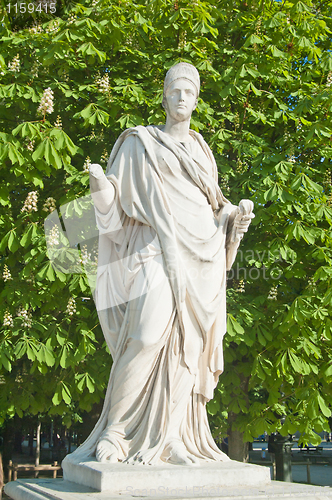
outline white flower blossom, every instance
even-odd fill
[[[244,293],[245,291],[245,284],[243,279],[242,279],[240,280],[239,281],[238,286],[236,290],[239,293]]]
[[[236,169],[237,172],[241,174],[246,172],[248,168],[248,164],[247,163],[243,161],[239,158],[237,162]]]
[[[229,189],[228,178],[227,176],[223,176],[220,180],[220,186],[222,191],[226,193],[228,193],[230,188]]]
[[[31,72],[32,78],[37,78],[38,76],[38,72],[39,64],[38,60],[35,60],[33,63],[32,67],[31,68]]]
[[[329,88],[331,86],[332,82],[332,72],[331,70],[328,74],[326,83],[326,87]]]
[[[109,76],[110,75],[106,74],[101,78],[102,77],[97,77],[96,82],[96,84],[98,87],[99,92],[104,93],[108,93],[110,89]]]
[[[59,230],[57,225],[54,225],[49,234],[48,235],[48,245],[52,247],[55,246],[59,245]]]
[[[327,187],[332,187],[332,171],[331,169],[327,169],[324,176],[324,182]]]
[[[17,312],[17,316],[22,318],[22,326],[24,327],[31,328],[32,324],[32,317],[31,313],[22,306],[21,305],[19,309]]]
[[[91,259],[91,253],[88,253],[88,250],[87,245],[83,245],[81,252],[80,261],[82,265],[87,265]]]
[[[21,212],[28,212],[37,211],[37,207],[38,195],[37,191],[33,191],[29,192],[27,197],[21,210]]]
[[[30,140],[26,147],[29,151],[33,152],[34,150],[34,148],[35,140],[31,140],[31,142]]]
[[[51,33],[56,33],[59,29],[59,24],[60,24],[59,20],[55,20],[50,23],[49,24],[46,29],[45,28],[46,33],[53,34]]]
[[[37,113],[42,114],[50,114],[53,112],[54,108],[54,94],[50,87],[44,91],[40,104],[38,108]]]
[[[179,38],[178,47],[179,50],[183,50],[186,46],[187,42],[186,37],[187,33],[186,31],[182,31],[180,34]]]
[[[89,137],[89,139],[90,141],[101,142],[104,140],[104,129],[100,129],[102,130],[100,132],[96,134],[95,130],[93,128]]]
[[[31,34],[37,34],[43,32],[43,29],[41,25],[36,25],[29,28],[30,35]]]
[[[57,129],[62,129],[62,121],[60,115],[58,115],[57,118],[56,122],[54,122],[54,127],[59,128]]]
[[[91,250],[92,252],[91,263],[94,264],[98,264],[98,242],[95,242]]]
[[[316,287],[316,280],[315,282],[314,277],[310,277],[308,281],[308,287]]]
[[[102,163],[106,163],[108,160],[109,155],[106,149],[105,148],[100,159],[101,164]]]
[[[272,287],[269,292],[267,299],[270,300],[276,300],[277,298],[278,293],[277,290],[277,285],[276,285]]]
[[[17,54],[13,59],[12,61],[8,63],[8,70],[14,72],[19,72],[20,70],[20,61],[19,54]]]
[[[65,82],[69,81],[69,74],[67,70],[65,68],[62,73],[62,77],[63,81],[67,81]]]
[[[7,265],[5,263],[3,270],[3,279],[5,282],[13,279],[12,278],[12,277],[9,269]]]
[[[45,201],[43,208],[43,211],[52,212],[56,209],[56,200],[52,197],[48,197]],[[57,227],[56,225],[55,227]]]
[[[85,173],[89,173],[89,168],[91,164],[91,161],[89,156],[87,156],[83,165],[83,172]]]
[[[71,14],[68,19],[68,24],[70,24],[74,23],[77,17],[75,14]]]
[[[4,315],[3,323],[3,327],[4,326],[11,327],[9,328],[13,327],[13,318],[11,314],[7,309]]]
[[[76,302],[74,298],[72,297],[71,297],[68,302],[66,312],[69,316],[75,315],[74,314],[76,311]]]

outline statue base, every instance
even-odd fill
[[[182,466],[169,465],[153,466],[99,463],[94,459],[84,462],[75,461],[72,456],[67,456],[63,463],[64,479],[51,479],[47,478],[18,480],[6,484],[5,489],[6,494],[14,500],[130,500],[134,497],[152,500],[168,499],[185,500],[191,499],[200,500],[206,499],[235,500],[261,500],[266,499],[301,500],[306,499],[325,500],[332,499],[332,492],[330,488],[274,481],[270,481],[270,469],[266,467],[232,461],[222,462],[210,462],[202,465]]]
[[[206,486],[202,485],[199,490],[193,491],[193,486],[187,485],[186,491],[177,491],[172,488],[171,480],[167,490],[157,492],[150,500],[168,499],[173,500],[186,500],[190,499],[201,500],[205,499],[224,500],[325,500],[332,499],[332,488],[273,481],[261,486],[239,486],[237,481],[230,487],[220,487],[218,491],[210,489]],[[79,485],[65,480],[59,479],[40,478],[40,479],[29,479],[13,481],[5,485],[5,493],[14,500],[133,500],[133,497],[142,498],[146,496],[145,492],[133,491],[123,495],[113,495],[109,491],[97,492],[86,486]]]
[[[83,463],[68,454],[62,463],[64,480],[87,486],[99,491],[107,491],[113,495],[119,495],[132,494],[152,497],[152,496],[169,495],[168,491],[172,489],[176,495],[181,496],[190,488],[193,495],[199,494],[203,487],[210,491],[235,486],[258,486],[270,483],[270,470],[265,467],[233,461],[219,462],[207,462],[190,466],[163,464],[157,466],[136,464],[138,465],[100,463],[94,457]]]

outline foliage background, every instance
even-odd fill
[[[0,332],[0,422],[15,417],[61,418],[67,428],[103,397],[111,364],[104,342],[85,274],[65,274],[53,269],[47,257],[43,223],[50,210],[43,210],[46,199],[53,198],[57,208],[88,193],[88,176],[84,169],[89,162],[105,162],[120,131],[132,126],[163,123],[162,86],[166,70],[180,60],[191,62],[199,69],[202,83],[198,107],[191,126],[202,133],[214,152],[218,164],[222,189],[234,204],[247,197],[254,201],[256,215],[228,281],[228,331],[225,341],[225,370],[209,408],[214,435],[239,432],[246,442],[265,431],[279,430],[285,435],[300,430],[303,440],[318,443],[316,432],[326,428],[330,411],[332,371],[331,206],[331,106],[332,60],[331,55],[332,1],[239,1],[99,0],[75,2],[57,1],[55,14],[44,13],[51,0],[45,0],[42,12],[17,14],[4,3],[1,9],[0,44],[0,145],[1,261],[2,271],[0,315],[4,322]],[[49,87],[54,93],[53,113],[36,113],[44,91]],[[28,195],[35,191],[38,198],[36,208],[21,210]]]

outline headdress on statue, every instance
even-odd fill
[[[200,90],[200,77],[197,69],[192,64],[181,62],[174,66],[169,69],[165,76],[164,85],[163,100],[165,99],[166,93],[167,88],[176,80],[182,78],[180,79],[185,79],[191,82],[195,86],[197,93],[197,98]]]

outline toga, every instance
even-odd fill
[[[211,436],[206,411],[206,402],[213,398],[213,391],[223,370],[222,340],[226,330],[226,271],[233,263],[239,243],[232,242],[232,223],[238,208],[228,202],[218,186],[216,165],[212,152],[200,134],[190,130],[191,142],[181,143],[155,126],[139,126],[122,132],[112,151],[105,174],[115,188],[115,199],[108,213],[102,215],[95,206],[99,237],[98,271],[95,300],[102,329],[113,359],[113,363],[102,413],[92,435],[72,454],[83,459],[94,454],[99,439],[107,439],[116,446],[120,460],[137,460],[154,465],[169,458],[173,441],[180,441],[193,456],[200,460],[228,460],[227,456],[221,453]]]

